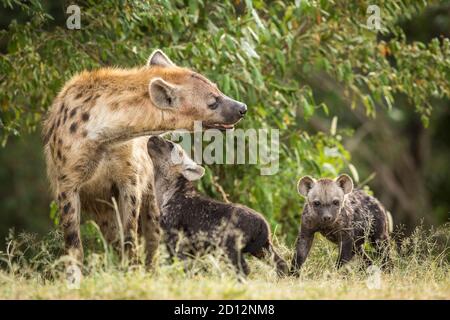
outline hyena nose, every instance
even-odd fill
[[[247,111],[247,107],[246,104],[240,104],[239,107],[239,111],[242,117],[243,116],[245,115]]]
[[[331,221],[331,216],[327,215],[322,217],[324,223],[325,221],[326,223]]]

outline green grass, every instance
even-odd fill
[[[209,255],[189,261],[189,271],[185,273],[182,262],[167,264],[166,254],[162,246],[153,271],[146,271],[142,265],[129,266],[126,262],[122,263],[119,255],[104,249],[101,239],[92,235],[85,236],[86,257],[83,269],[84,276],[79,289],[69,289],[66,284],[64,269],[65,258],[61,256],[61,235],[55,232],[40,240],[25,234],[10,237],[7,251],[1,253],[2,268],[0,270],[0,299],[450,299],[450,266],[449,262],[450,224],[437,230],[427,230],[419,228],[392,251],[393,267],[391,271],[381,273],[380,287],[370,289],[368,284],[372,278],[361,266],[361,262],[357,259],[341,270],[335,270],[334,265],[337,254],[337,248],[318,236],[310,256],[305,265],[299,278],[288,277],[283,279],[278,279],[272,267],[266,262],[251,258],[249,262],[252,272],[246,280],[238,281],[229,265],[217,256]],[[278,249],[288,261],[292,255],[292,250],[275,240]]]

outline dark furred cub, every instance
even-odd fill
[[[316,180],[308,176],[301,178],[298,183],[298,192],[306,198],[301,225],[296,245],[296,250],[292,263],[291,272],[296,274],[306,259],[311,247],[315,233],[319,232],[329,240],[339,245],[339,257],[337,263],[338,268],[352,259],[356,253],[360,254],[368,265],[371,261],[362,248],[366,239],[374,246],[379,256],[383,257],[383,267],[387,266],[388,258],[389,223],[387,213],[379,201],[361,190],[353,190],[353,183],[351,178],[344,174],[334,180],[325,178]]]
[[[270,240],[270,229],[263,216],[251,209],[242,205],[219,202],[203,196],[196,190],[191,181],[200,179],[204,173],[204,168],[196,164],[184,151],[180,145],[153,135],[148,142],[148,152],[153,161],[155,172],[155,187],[157,199],[161,214],[161,226],[164,232],[164,241],[172,258],[176,256],[181,259],[185,259],[189,255],[195,255],[216,248],[222,248],[229,259],[239,273],[248,274],[249,269],[244,258],[244,253],[249,253],[256,257],[261,258],[267,253],[271,254],[279,275],[287,274],[288,268],[286,262],[276,253]]]

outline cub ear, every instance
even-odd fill
[[[159,49],[156,50],[150,55],[147,61],[147,67],[156,66],[168,67],[172,67],[176,65]]]
[[[339,187],[343,189],[345,195],[353,191],[353,182],[351,177],[346,174],[343,174],[336,178],[335,182],[337,183]]]
[[[153,104],[157,107],[161,109],[172,109],[176,107],[176,87],[160,78],[155,78],[150,81],[149,86],[149,92],[150,98]]]
[[[184,167],[182,173],[185,178],[190,181],[194,181],[198,180],[202,178],[205,172],[205,169],[201,166],[197,164],[194,164]]]
[[[298,182],[297,186],[297,190],[299,194],[305,197],[307,197],[308,192],[310,191],[316,182],[317,181],[313,178],[309,176],[303,176]]]

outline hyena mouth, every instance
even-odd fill
[[[242,119],[240,119],[234,123],[230,124],[222,123],[205,123],[202,125],[206,128],[211,129],[217,129],[222,131],[235,129],[234,128],[234,126]]]
[[[216,129],[224,131],[225,130],[229,130],[234,129],[234,124],[223,124],[215,123],[213,124],[204,124],[205,127],[209,129]]]

